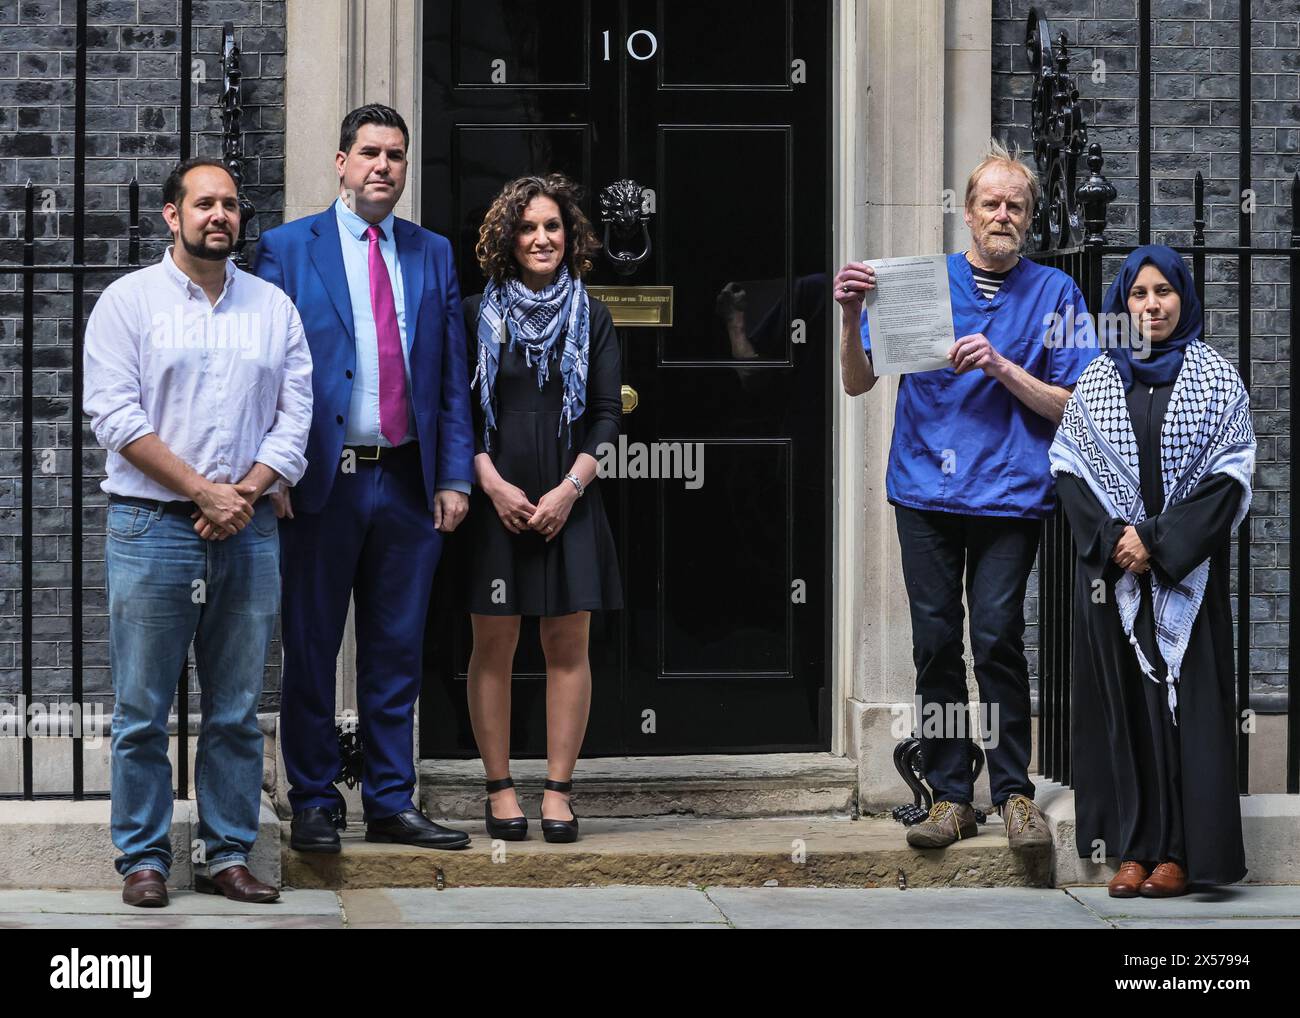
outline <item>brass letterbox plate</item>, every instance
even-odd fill
[[[664,327],[673,325],[673,286],[602,286],[592,285],[587,288],[590,295],[602,301],[610,312],[614,326],[649,327]]]

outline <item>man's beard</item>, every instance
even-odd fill
[[[981,242],[981,246],[986,253],[1000,258],[1019,253],[1021,246],[1021,238],[1014,234],[985,234]]]
[[[219,261],[225,260],[229,256],[233,242],[233,235],[229,233],[225,234],[228,242],[224,250],[218,251],[207,246],[207,235],[200,235],[200,243],[192,243],[185,233],[183,225],[181,225],[178,232],[182,244],[188,254],[193,257],[204,260]],[[213,237],[221,234],[212,232]]]

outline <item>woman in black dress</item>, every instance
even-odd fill
[[[1249,508],[1255,445],[1247,394],[1236,371],[1201,338],[1203,315],[1193,282],[1180,256],[1165,246],[1144,246],[1130,255],[1106,296],[1102,333],[1106,349],[1080,376],[1051,449],[1051,466],[1077,551],[1071,731],[1079,856],[1114,855],[1121,865],[1108,890],[1113,897],[1164,897],[1184,894],[1189,883],[1222,884],[1238,881],[1246,874],[1237,787],[1233,633],[1229,593],[1230,538]]]
[[[590,271],[599,244],[578,203],[578,187],[561,174],[516,179],[504,188],[486,214],[475,253],[489,282],[482,296],[465,300],[464,311],[478,399],[473,400],[476,443],[476,481],[470,515],[473,536],[470,597],[474,642],[468,673],[469,710],[487,781],[486,823],[490,837],[519,841],[528,833],[509,774],[510,693],[513,661],[522,615],[537,616],[547,671],[547,778],[542,804],[542,831],[547,841],[575,841],[579,823],[568,802],[572,773],[585,735],[591,696],[588,638],[591,611],[623,607],[616,552],[596,479],[601,445],[617,442],[621,419],[620,351],[608,311],[598,300],[590,300],[580,278]]]

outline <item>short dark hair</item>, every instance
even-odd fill
[[[360,127],[367,124],[372,124],[400,129],[403,136],[405,148],[409,149],[410,143],[409,131],[405,122],[399,113],[390,107],[380,104],[372,103],[357,108],[348,113],[342,121],[339,146],[339,151],[346,153],[350,151]]]
[[[228,174],[238,190],[239,183],[228,166],[219,159],[204,157],[194,157],[181,162],[171,171],[163,185],[163,198],[165,204],[172,204],[179,207],[185,195],[184,178],[191,170],[203,166],[209,166],[221,169]]]

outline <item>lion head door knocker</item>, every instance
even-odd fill
[[[616,272],[622,275],[631,275],[651,254],[651,243],[647,223],[652,213],[648,196],[640,184],[630,179],[616,181],[604,187],[600,193],[600,220],[604,227],[604,250]]]

